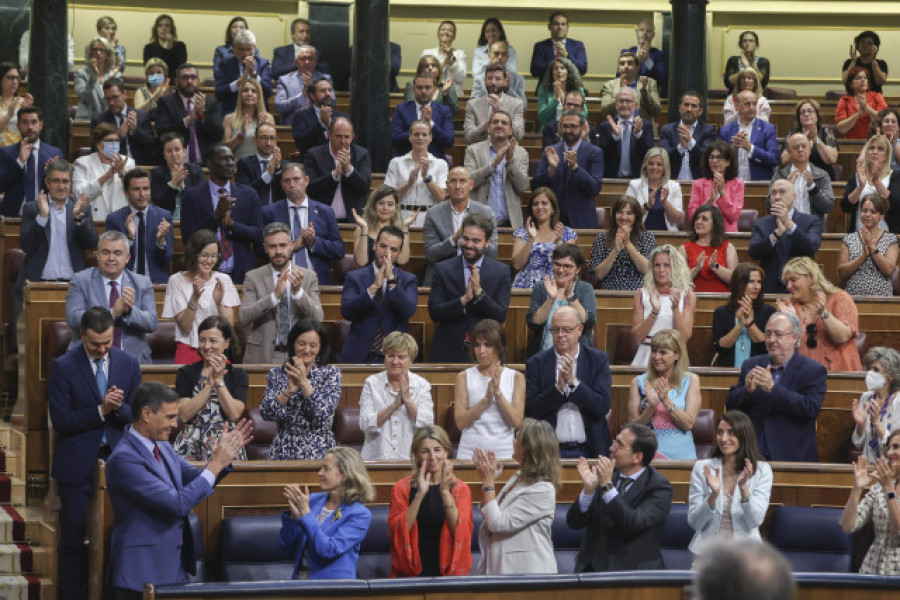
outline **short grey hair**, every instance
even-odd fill
[[[249,44],[256,45],[257,43],[256,36],[248,29],[239,29],[237,33],[235,33],[232,40],[232,44]]]
[[[274,221],[264,226],[263,231],[263,238],[265,239],[269,237],[278,233],[287,233],[290,237],[291,231],[290,227],[286,224],[278,221]]]
[[[863,359],[863,365],[869,370],[875,362],[879,362],[883,369],[885,377],[890,383],[889,389],[891,393],[900,391],[900,352],[892,348],[877,346],[871,348],[866,354]]]
[[[584,322],[579,312],[570,306],[563,306],[554,311],[554,316],[565,313],[563,311],[567,312],[571,311],[574,316],[576,321],[576,325],[583,325]],[[552,324],[552,316],[551,318],[551,326]]]
[[[790,564],[779,551],[767,543],[750,538],[719,538],[703,545],[695,561],[694,587],[697,598],[701,600],[717,600],[721,598],[732,600],[756,600],[763,597],[769,600],[791,600],[795,598],[797,587]]]
[[[129,239],[123,232],[116,230],[107,230],[99,236],[99,243],[102,243],[103,241],[114,242],[124,242],[128,248],[129,243]]]
[[[61,158],[54,158],[47,163],[45,167],[45,177],[49,177],[49,173],[52,171],[66,172],[71,175],[72,169],[71,165],[65,160]]]
[[[770,322],[777,317],[784,317],[790,322],[793,332],[798,338],[798,345],[803,333],[803,329],[800,321],[796,314],[781,311],[777,311],[770,316],[769,321]]]

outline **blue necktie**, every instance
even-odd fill
[[[24,187],[25,197],[25,201],[33,201],[37,199],[36,178],[36,173],[37,149],[33,149],[29,158],[26,164],[25,173],[25,182]]]
[[[302,225],[300,217],[300,211],[303,207],[295,206],[290,209],[294,212],[293,216],[294,242],[300,237],[300,233],[302,229]],[[309,264],[306,257],[306,253],[302,249],[294,253],[294,263],[300,266],[308,268]]]
[[[104,358],[95,359],[96,369],[96,381],[99,393],[102,401],[105,396],[107,389],[107,378],[104,372],[103,367]]]
[[[621,124],[622,129],[621,144],[621,153],[619,173],[619,177],[630,177],[630,159],[631,137],[631,122],[627,121],[622,121]]]

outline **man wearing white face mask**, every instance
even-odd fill
[[[123,186],[124,173],[136,167],[134,160],[120,154],[120,133],[117,127],[108,123],[99,123],[92,131],[92,146],[94,151],[90,154],[76,159],[73,177],[73,187],[76,197],[85,194],[90,202],[90,215],[93,220],[105,220],[107,215],[128,205],[128,199]]]
[[[867,391],[859,399],[852,402],[852,410],[855,426],[852,436],[853,447],[861,451],[870,463],[879,458],[886,458],[884,446],[890,433],[900,427],[900,369],[900,353],[889,347],[872,347],[863,359],[863,364],[867,371],[865,380]]]

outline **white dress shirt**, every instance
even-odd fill
[[[416,428],[434,423],[433,403],[430,383],[419,375],[409,372],[409,389],[414,403],[418,409],[415,422],[410,420],[406,407],[402,406],[391,414],[380,427],[377,425],[378,413],[396,401],[400,390],[394,392],[385,371],[367,377],[360,398],[359,426],[366,436],[361,453],[363,460],[405,460],[409,459],[412,438]]]

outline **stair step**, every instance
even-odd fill
[[[25,540],[36,547],[40,546],[50,548],[54,547],[57,542],[53,523],[54,515],[42,507],[17,507],[16,510],[22,517],[25,522]]]
[[[40,589],[40,600],[56,600],[56,590],[55,583],[50,578],[44,577],[39,577]]]

